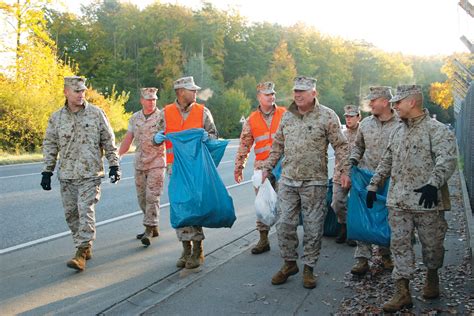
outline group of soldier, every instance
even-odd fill
[[[302,216],[303,231],[303,287],[316,288],[316,278],[313,271],[320,255],[324,221],[327,213],[326,198],[328,187],[328,144],[333,146],[335,153],[333,199],[332,204],[341,227],[335,242],[357,245],[352,273],[359,276],[368,273],[374,245],[347,239],[347,198],[351,184],[350,175],[352,165],[375,172],[368,187],[366,202],[369,210],[377,198],[377,191],[390,176],[387,204],[391,238],[390,248],[378,247],[384,269],[391,270],[396,287],[394,296],[382,308],[387,312],[394,312],[413,305],[408,282],[413,278],[415,257],[412,241],[415,227],[421,243],[423,260],[427,270],[423,296],[430,299],[440,296],[438,270],[443,264],[443,243],[447,227],[444,212],[450,209],[447,181],[456,168],[456,146],[454,136],[442,123],[431,119],[423,104],[422,88],[417,85],[399,85],[394,96],[390,87],[372,86],[366,98],[372,114],[363,120],[358,106],[347,105],[343,108],[347,128],[342,130],[339,118],[333,110],[319,103],[316,79],[298,75],[294,80],[292,104],[287,108],[275,104],[275,85],[271,82],[258,83],[256,91],[257,107],[244,122],[235,161],[234,178],[239,184],[243,179],[243,171],[250,151],[254,147],[255,159],[253,170],[262,170],[262,181],[268,178],[273,184],[278,196],[276,229],[283,266],[270,280],[273,285],[285,284],[289,277],[298,273],[298,242],[297,227]],[[196,102],[198,87],[192,77],[183,77],[174,82],[176,101],[159,110],[156,105],[158,88],[141,88],[141,109],[130,118],[128,130],[118,151],[115,145],[113,132],[103,111],[85,100],[85,78],[74,76],[65,78],[66,105],[51,115],[43,144],[44,162],[41,185],[46,190],[51,190],[51,179],[59,155],[58,175],[65,214],[77,251],[66,266],[83,271],[92,254],[92,244],[95,238],[95,205],[100,197],[100,178],[104,175],[102,157],[104,151],[109,164],[109,177],[113,183],[120,180],[119,161],[134,141],[136,146],[135,163],[135,181],[138,201],[143,214],[144,231],[135,237],[148,247],[153,237],[159,236],[159,204],[166,172],[172,178],[173,148],[165,134],[193,128],[204,128],[203,142],[218,135],[211,113],[205,106]],[[203,243],[204,235],[202,227],[192,226],[176,229],[177,236],[183,248],[176,267],[190,269],[199,267],[204,261]],[[251,253],[260,254],[270,250],[268,235],[270,227],[257,220],[256,225],[261,237]],[[272,171],[280,160],[282,165],[281,176],[276,184]]]

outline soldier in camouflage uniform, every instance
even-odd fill
[[[135,113],[130,119],[127,134],[126,134],[119,150],[120,157],[128,151],[133,140],[135,140],[136,149],[135,160],[135,183],[139,205],[144,215],[143,224],[146,230],[135,237],[140,240],[143,245],[148,246],[151,244],[151,238],[159,235],[160,196],[163,191],[163,185],[166,171],[165,148],[164,143],[156,147],[152,142],[155,128],[160,111],[156,106],[157,93],[158,89],[153,87],[148,88],[142,88],[140,91],[140,102],[142,106],[142,110]]]
[[[160,144],[166,140],[165,134],[169,132],[175,132],[185,130],[191,128],[203,128],[205,131],[203,142],[206,138],[213,139],[218,139],[218,134],[211,112],[203,105],[196,103],[197,91],[202,89],[194,83],[193,76],[178,78],[174,83],[174,87],[177,98],[174,103],[166,105],[159,115],[155,130],[159,132],[153,138],[155,144]],[[182,242],[183,250],[181,256],[175,265],[179,268],[184,268],[191,269],[199,267],[204,261],[203,242],[205,237],[201,226],[189,226],[176,229],[178,240]],[[167,147],[167,167],[169,176],[171,176],[173,155],[172,154],[172,147]],[[191,254],[191,241],[193,250]],[[167,146],[171,145],[170,141]]]
[[[349,192],[349,188],[342,188],[341,185],[340,174],[336,171],[340,169],[340,161],[335,161],[335,170],[333,176],[333,196],[331,206],[334,210],[337,216],[338,222],[342,225],[335,240],[337,244],[346,242],[347,234],[346,217],[347,219],[347,197]],[[361,118],[361,114],[358,106],[352,105],[346,105],[344,108],[344,114],[346,122],[346,128],[342,130],[344,135],[348,141],[350,151],[354,145],[359,125]],[[353,247],[357,245],[354,240],[347,240],[347,244]]]
[[[86,79],[76,76],[64,77],[64,90],[66,101],[64,106],[52,114],[49,120],[43,143],[44,166],[42,174],[41,186],[45,190],[51,190],[51,179],[59,155],[58,175],[63,205],[65,210],[66,221],[71,231],[73,239],[77,249],[75,257],[67,262],[68,267],[78,270],[85,270],[86,261],[92,257],[91,247],[96,235],[95,222],[95,204],[99,201],[101,179],[104,175],[102,155],[103,149],[110,166],[109,176],[114,183],[120,179],[119,160],[114,141],[114,134],[103,110],[85,101]]]
[[[294,101],[284,115],[274,139],[271,152],[264,166],[263,178],[265,179],[283,155],[281,177],[279,181],[278,196],[278,210],[280,217],[276,227],[281,255],[285,262],[282,268],[272,277],[272,284],[276,285],[285,283],[289,276],[296,274],[299,270],[296,261],[298,257],[296,249],[298,245],[297,229],[300,212],[303,216],[304,237],[303,241],[304,253],[301,260],[304,264],[303,283],[304,288],[314,288],[316,284],[313,269],[319,257],[324,220],[327,210],[326,201],[328,174],[327,164],[328,162],[327,153],[329,142],[335,150],[337,160],[342,162],[337,172],[341,173],[341,187],[350,187],[350,181],[348,174],[350,165],[347,140],[342,133],[339,119],[335,112],[329,108],[320,104],[317,98],[316,79],[303,76],[299,76],[294,79]]]
[[[254,150],[256,157],[254,164],[254,170],[261,170],[270,152],[272,140],[275,132],[279,125],[282,115],[287,110],[283,107],[275,105],[275,96],[274,83],[270,82],[265,82],[257,84],[257,98],[259,102],[259,106],[244,123],[242,129],[239,148],[236,156],[234,174],[235,182],[240,183],[243,179],[243,170],[251,148],[255,144]],[[268,238],[268,233],[271,228],[258,220],[256,220],[256,227],[260,235],[259,243],[251,250],[252,254],[260,254],[270,250],[270,246]]]
[[[365,100],[368,100],[372,115],[361,121],[356,138],[355,145],[352,147],[350,159],[352,164],[373,172],[377,166],[387,145],[390,134],[399,124],[398,118],[389,101],[392,97],[391,88],[384,86],[373,86],[369,88],[369,93]],[[361,241],[357,241],[357,247],[355,253],[356,262],[352,268],[351,273],[357,275],[365,275],[369,270],[369,265],[368,261],[372,256],[372,245]],[[382,264],[384,269],[390,271],[393,269],[393,265],[390,254],[390,249],[385,247],[379,247],[379,252],[382,258]]]
[[[423,293],[424,298],[431,299],[439,297],[439,279],[437,270],[442,267],[445,250],[443,244],[447,228],[444,212],[450,209],[450,203],[447,182],[455,170],[457,161],[455,135],[443,124],[430,118],[428,111],[424,109],[422,91],[420,85],[402,85],[397,87],[396,95],[391,99],[402,121],[390,136],[389,144],[368,186],[367,205],[370,209],[376,199],[376,190],[382,186],[385,179],[391,176],[386,204],[389,210],[389,222],[391,230],[391,248],[395,265],[392,276],[396,284],[396,290],[393,298],[382,307],[385,312],[394,312],[413,305],[409,289],[409,280],[413,278],[415,271],[415,255],[411,239],[415,227],[422,246],[423,263],[428,268]]]

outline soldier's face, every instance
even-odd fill
[[[179,95],[180,99],[181,97],[180,104],[181,102],[187,105],[192,104],[190,103],[196,102],[197,92],[198,91],[194,90],[180,89],[178,97]]]
[[[345,115],[345,119],[347,128],[352,129],[356,127],[360,120],[360,115],[353,116],[349,115]]]
[[[299,107],[308,107],[312,105],[317,94],[316,95],[316,90],[294,90],[294,98],[295,104]]]
[[[376,98],[378,99],[371,100],[369,104],[369,105],[371,109],[371,113],[376,116],[377,116],[383,113],[385,109],[389,106],[389,103],[387,99],[383,98]]]
[[[77,107],[83,105],[85,100],[85,90],[76,90],[69,88],[65,88],[64,91],[65,96],[67,100],[68,105]]]
[[[412,108],[411,103],[409,98],[406,98],[394,103],[394,107],[398,114],[400,118],[405,119],[407,119],[411,117],[410,114]]]
[[[257,96],[259,103],[264,111],[266,111],[270,110],[273,105],[275,101],[275,94],[271,93],[271,94],[258,93]]]
[[[143,108],[146,112],[152,111],[156,106],[156,99],[148,99],[140,98],[140,102]]]

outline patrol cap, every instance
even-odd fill
[[[345,106],[344,107],[344,115],[351,116],[355,116],[360,115],[360,111],[358,106],[354,105],[347,105]]]
[[[396,94],[390,99],[390,102],[397,102],[411,95],[422,94],[422,89],[420,85],[398,85],[397,88]]]
[[[201,88],[194,83],[194,79],[193,76],[186,76],[188,77],[183,77],[178,79],[175,81],[174,82],[174,90],[182,88],[189,90],[200,90]]]
[[[311,77],[303,76],[298,76],[294,78],[294,85],[293,90],[300,90],[304,91],[307,90],[316,89],[316,85],[317,79]]]
[[[374,100],[380,98],[384,98],[390,100],[393,96],[391,91],[391,87],[387,86],[372,86],[370,87],[369,88],[369,94],[364,98],[367,100]]]
[[[78,76],[66,76],[68,77],[64,77],[64,88],[69,88],[76,91],[80,91],[87,90],[87,88],[85,84],[86,80],[86,78]]]
[[[140,89],[140,93],[142,98],[148,100],[156,100],[157,98],[157,93],[158,89],[154,87],[149,87],[147,88],[142,88]]]
[[[256,88],[257,92],[257,93],[270,94],[274,94],[276,93],[274,89],[275,85],[273,82],[261,82],[263,83],[259,83]]]

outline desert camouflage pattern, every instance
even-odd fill
[[[193,76],[186,76],[188,77],[183,77],[178,79],[173,83],[174,87],[175,90],[183,88],[189,90],[199,90],[202,88],[195,84]]]
[[[53,172],[59,155],[58,177],[60,180],[67,179],[84,179],[95,178],[104,176],[102,153],[103,150],[110,166],[119,166],[119,161],[114,134],[105,114],[101,109],[85,101],[83,109],[76,113],[71,112],[66,105],[51,115],[43,142],[43,149],[44,165],[43,172]]]
[[[355,144],[351,150],[350,158],[359,161],[358,167],[374,171],[379,163],[384,151],[387,147],[390,135],[395,128],[400,124],[397,114],[392,110],[392,117],[388,120],[383,122],[379,120],[379,118],[373,115],[365,118],[359,123],[359,128],[356,137]]]
[[[411,95],[423,94],[422,93],[422,87],[419,85],[398,85],[397,88],[395,95],[390,99],[390,102],[397,102]]]
[[[203,228],[199,226],[186,226],[188,227],[177,228],[176,231],[177,237],[179,241],[201,241],[205,239],[205,236],[203,232]]]
[[[64,77],[64,88],[73,89],[71,90],[78,91],[87,90],[87,88],[85,84],[87,79],[83,77],[77,76],[67,76],[69,77]]]
[[[389,223],[391,230],[391,243],[390,245],[393,257],[394,265],[394,269],[392,273],[392,278],[396,280],[403,278],[408,279],[413,279],[415,271],[415,252],[412,243],[412,234],[416,227],[418,235],[422,248],[422,259],[424,264],[427,269],[440,269],[443,265],[445,249],[443,244],[448,225],[445,219],[444,211],[437,211],[418,213],[395,208],[389,208]]]
[[[442,211],[450,209],[450,203],[447,182],[455,170],[457,163],[457,157],[455,136],[444,124],[430,118],[428,111],[424,109],[425,113],[419,117],[403,121],[394,131],[390,137],[389,144],[367,189],[375,192],[387,177],[391,176],[386,205],[390,208],[408,210],[413,212]],[[438,188],[438,205],[430,209],[418,204],[421,194],[413,191],[427,184]]]
[[[149,87],[147,88],[142,88],[140,89],[140,93],[141,97],[147,100],[155,100],[158,98],[157,95],[158,89],[154,87]]]
[[[364,98],[367,100],[374,100],[380,98],[384,98],[388,100],[391,100],[393,96],[392,97],[391,87],[387,86],[373,86],[369,87],[369,94]]]
[[[135,170],[135,182],[137,197],[140,208],[144,214],[143,221],[143,225],[159,227],[160,203],[160,197],[163,191],[163,186],[165,177],[166,169],[165,167],[160,167],[147,170]]]
[[[60,188],[66,221],[71,231],[71,233],[74,243],[77,248],[91,246],[96,237],[95,216],[95,206],[98,202],[100,198],[100,178],[93,178],[89,179],[84,179],[76,180],[66,179],[60,180]]]
[[[275,85],[273,82],[263,82],[258,84],[257,83],[256,91],[257,89],[257,93],[270,94],[274,94],[276,93],[274,89]]]
[[[298,76],[294,78],[294,83],[293,90],[300,90],[304,91],[314,89],[316,89],[316,85],[317,79],[311,77],[303,76]]]
[[[132,133],[134,137],[134,143],[136,147],[135,160],[134,162],[136,170],[146,171],[155,168],[162,168],[166,167],[165,148],[165,144],[155,145],[152,141],[155,134],[155,127],[160,115],[161,110],[157,109],[149,116],[147,118],[141,110],[133,114],[129,121],[128,131]]]
[[[355,145],[356,135],[357,137],[358,128],[350,129],[346,128],[342,130],[343,135],[346,137],[348,144],[348,152],[350,153]],[[336,183],[340,184],[341,182],[340,178],[341,176],[341,170],[344,170],[343,169],[341,165],[341,161],[337,160],[335,162],[335,167],[333,175],[333,182]]]
[[[349,150],[347,141],[341,130],[341,125],[338,117],[334,111],[322,105],[315,99],[314,108],[303,115],[299,113],[295,103],[291,104],[288,110],[283,116],[273,142],[271,151],[263,168],[268,171],[272,170],[282,156],[282,174],[279,182],[294,186],[301,186],[304,182],[308,185],[317,185],[326,186],[328,178],[328,164],[327,150],[330,142],[335,151],[336,160],[341,162],[338,172],[347,175],[350,167],[348,158]]]
[[[277,205],[280,218],[276,225],[278,240],[281,256],[286,261],[294,261],[298,259],[297,249],[299,242],[297,234],[297,228],[299,221],[299,214],[302,212],[304,233],[303,240],[303,255],[301,258],[302,263],[312,267],[314,267],[320,255],[321,243],[321,239],[323,235],[323,229],[324,221],[327,211],[326,200],[327,186],[304,185],[300,187],[294,187],[279,183],[278,201]]]
[[[355,116],[360,115],[360,110],[358,106],[354,105],[348,105],[344,106],[344,115]]]

